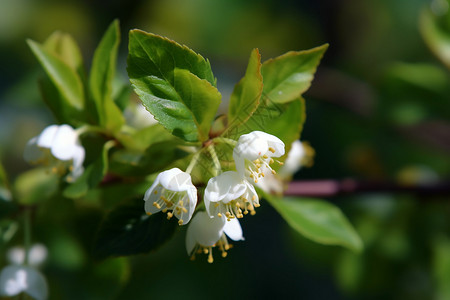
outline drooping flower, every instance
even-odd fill
[[[284,165],[279,169],[278,174],[284,178],[290,177],[299,170],[302,166],[306,166],[311,165],[314,155],[314,149],[306,142],[301,143],[298,139],[292,143],[291,148],[288,153],[286,160],[284,161]]]
[[[47,299],[48,291],[47,283],[43,275],[37,270],[28,266],[12,265],[4,267],[0,274],[0,295],[11,297],[18,295],[23,292],[37,300],[43,300]]]
[[[224,217],[218,217],[210,218],[206,212],[200,210],[194,217],[188,227],[186,235],[186,248],[188,255],[190,255],[191,259],[195,259],[195,254],[203,253],[208,255],[208,262],[212,264],[213,260],[212,248],[217,247],[222,253],[222,257],[227,257],[227,252],[232,246],[228,241],[226,235],[234,241],[244,240],[241,227],[237,219],[232,219],[227,222]]]
[[[251,178],[256,184],[259,177],[264,177],[266,172],[276,173],[270,165],[275,161],[272,157],[279,157],[285,154],[285,145],[279,138],[261,131],[254,131],[248,134],[241,135],[233,151],[233,157],[235,161],[237,171],[243,176]]]
[[[197,188],[192,184],[190,175],[177,168],[174,168],[160,173],[150,188],[146,192],[144,197],[145,205],[145,210],[148,215],[161,211],[167,214],[168,220],[174,215],[179,219],[178,223],[181,225],[187,224],[190,220],[195,209],[197,201]]]
[[[65,177],[68,182],[74,181],[84,172],[83,163],[85,156],[85,149],[81,146],[78,133],[70,126],[65,124],[63,125],[52,125],[45,128],[40,135],[29,140],[25,148],[24,155],[24,159],[28,162],[34,164],[42,164],[50,167],[53,173],[64,174],[69,170],[69,174]]]
[[[228,221],[236,217],[241,218],[250,211],[251,215],[255,213],[254,208],[259,206],[259,199],[254,187],[243,177],[239,175],[239,173],[232,171],[227,171],[209,180],[204,194],[204,203],[209,216],[213,217],[217,216],[220,217],[225,216]]]

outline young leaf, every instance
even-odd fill
[[[100,227],[95,245],[95,258],[102,259],[112,256],[118,256],[131,255],[148,252],[156,249],[168,240],[179,226],[174,220],[167,220],[165,214],[161,213],[157,213],[150,216],[146,215],[144,209],[144,203],[140,198],[127,205],[119,206],[107,215]]]
[[[276,58],[265,61],[262,66],[261,70],[264,85],[263,90],[263,97],[274,103],[283,103],[291,101],[297,98],[309,88],[317,67],[324,53],[328,47],[328,43],[323,45],[306,51],[289,52]]]
[[[424,9],[421,14],[420,23],[420,27],[421,33],[427,45],[440,60],[450,69],[450,32],[443,27],[442,24],[448,24],[448,12],[444,15],[440,17],[446,21],[440,22],[439,17],[435,15],[428,9]]]
[[[356,252],[360,252],[363,248],[363,244],[359,236],[353,227],[339,208],[328,202],[318,199],[296,198],[277,198],[266,194],[266,198],[269,202],[280,214],[292,228],[304,236],[318,243],[330,245],[340,245],[350,249]]]
[[[258,49],[254,49],[251,54],[245,75],[235,87],[230,99],[228,115],[228,122],[231,128],[234,126],[239,126],[247,121],[257,108],[259,104],[261,95],[263,88],[263,79],[261,75],[261,56],[259,53]]]
[[[165,38],[138,30],[131,30],[130,35],[128,65],[128,73],[134,88],[146,107],[155,117],[158,121],[174,135],[190,142],[207,140],[210,127],[220,102],[221,96],[215,86],[215,82],[209,62],[188,48]]]
[[[84,107],[84,93],[82,83],[80,78],[74,70],[58,57],[44,48],[43,46],[31,40],[27,40],[28,44],[44,69],[51,81],[55,86],[62,97],[61,100],[64,101],[60,106],[70,106],[73,110],[82,111]]]
[[[56,55],[65,63],[70,67],[77,72],[82,80],[85,78],[85,72],[81,52],[77,44],[73,38],[68,34],[62,32],[56,31],[50,35],[44,43],[45,49],[52,53]]]
[[[112,85],[115,73],[118,47],[120,42],[120,35],[119,24],[116,19],[109,27],[97,48],[94,55],[89,81],[89,85],[91,93],[99,119],[99,124],[115,132],[117,132],[124,123],[125,122],[122,114],[120,110],[114,102],[112,96],[113,90]]]

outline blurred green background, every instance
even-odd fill
[[[450,180],[450,43],[450,16],[448,0],[340,0],[297,1],[253,0],[184,1],[178,0],[154,1],[144,0],[114,1],[2,0],[0,4],[0,158],[11,178],[29,168],[22,159],[22,150],[27,140],[54,121],[40,98],[36,80],[42,72],[25,42],[28,37],[42,43],[55,29],[70,33],[81,46],[85,60],[89,61],[102,34],[113,19],[117,18],[121,21],[122,40],[117,71],[126,79],[127,31],[136,28],[166,36],[186,45],[210,60],[224,100],[230,95],[234,84],[243,76],[250,51],[257,46],[262,54],[263,61],[291,50],[308,49],[328,42],[330,46],[306,95],[307,119],[302,136],[316,149],[315,165],[298,173],[296,179],[347,178],[387,181],[416,185]],[[344,196],[328,199],[341,206],[365,242],[365,252],[358,256],[342,248],[317,245],[304,239],[291,230],[269,205],[262,205],[255,216],[242,221],[246,242],[236,243],[226,259],[218,258],[210,266],[202,256],[192,263],[184,253],[184,228],[168,243],[156,252],[127,259],[112,259],[96,263],[89,257],[92,235],[90,230],[103,216],[88,205],[71,219],[59,218],[57,213],[75,209],[72,204],[55,201],[55,217],[50,220],[37,216],[33,238],[49,247],[49,257],[42,270],[49,280],[51,299],[96,299],[233,298],[276,299],[289,298],[316,299],[450,299],[450,195],[436,196],[385,193]],[[0,264],[5,262],[6,245],[0,245]]]

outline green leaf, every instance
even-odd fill
[[[309,50],[301,51],[292,51],[278,57],[265,61],[262,66],[261,70],[264,85],[263,90],[263,97],[267,99],[271,102],[279,103],[283,103],[291,101],[297,98],[309,88],[317,67],[324,53],[328,47],[328,43],[323,45]]]
[[[425,41],[428,46],[439,59],[450,69],[450,30],[445,28],[443,24],[447,23],[446,19],[448,19],[448,12],[444,15],[440,17],[436,16],[428,9],[424,9],[421,14],[420,19],[420,27],[421,33]]]
[[[360,252],[363,248],[363,244],[359,236],[353,227],[339,208],[329,202],[317,199],[297,198],[277,198],[273,196],[266,195],[266,198],[269,202],[280,214],[292,228],[307,238],[318,243],[330,245],[339,245],[350,249],[356,252]]]
[[[25,205],[29,205],[43,202],[53,196],[58,189],[59,185],[59,176],[55,174],[50,172],[47,168],[38,168],[25,172],[18,176],[14,183],[14,194],[16,199],[17,197],[18,202]]]
[[[111,140],[104,144],[101,154],[93,163],[89,165],[80,177],[74,182],[64,189],[63,194],[65,197],[72,198],[79,198],[83,196],[87,193],[89,189],[97,186],[102,180],[106,174],[108,170],[108,153],[111,148],[115,145],[115,141]]]
[[[116,137],[120,143],[130,150],[135,150],[143,152],[152,144],[163,141],[172,140],[176,138],[166,130],[161,124],[155,124],[141,129],[135,130],[132,128],[126,128],[117,134],[116,133]],[[179,139],[180,143],[183,141]]]
[[[137,199],[126,205],[119,206],[107,215],[100,227],[95,245],[95,258],[102,259],[112,256],[118,256],[131,255],[148,252],[156,249],[168,240],[179,226],[176,221],[167,219],[164,213],[157,213],[150,216],[146,215],[144,209],[144,201]]]
[[[49,38],[45,41],[43,45],[45,49],[54,54],[58,56],[61,60],[78,73],[81,79],[85,79],[85,72],[81,52],[77,44],[71,35],[59,31],[55,31],[57,32],[52,33]]]
[[[450,241],[448,237],[444,235],[442,235],[435,238],[433,242],[432,248],[433,252],[432,270],[434,279],[436,284],[436,299],[448,299],[450,296],[450,287],[448,283],[450,279],[450,258],[448,254],[450,253]]]
[[[180,145],[178,141],[168,140],[154,143],[143,152],[130,150],[119,150],[113,153],[111,157],[111,172],[125,176],[143,176],[162,170],[177,160],[187,156],[186,152],[178,148]]]
[[[41,45],[31,40],[27,40],[28,44],[47,74],[51,81],[62,96],[60,106],[69,106],[76,111],[82,111],[84,107],[84,93],[82,83],[80,77],[73,69],[57,56],[46,49]]]
[[[251,54],[245,75],[235,87],[230,99],[228,115],[228,121],[231,128],[234,126],[239,126],[247,121],[257,108],[259,104],[263,88],[263,79],[261,75],[261,56],[259,53],[258,49],[254,49]]]
[[[95,52],[92,64],[89,80],[89,85],[91,93],[99,119],[99,124],[114,132],[118,131],[125,121],[121,112],[113,100],[112,96],[113,90],[112,86],[115,73],[118,47],[120,42],[120,35],[119,24],[116,19],[109,27],[99,44]]]
[[[210,127],[220,102],[221,96],[215,86],[215,82],[209,62],[188,48],[165,38],[138,30],[131,30],[130,37],[128,63],[128,74],[135,90],[145,106],[155,117],[158,121],[174,135],[190,142],[207,140]]]

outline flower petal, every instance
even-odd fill
[[[194,239],[199,245],[206,246],[213,246],[221,237],[223,233],[223,228],[225,224],[225,218],[217,218],[219,217],[211,218],[209,217],[206,212],[200,210],[193,218],[189,225],[187,235],[190,235],[189,247],[191,244],[191,239]]]
[[[17,295],[22,292],[26,293],[35,299],[39,300],[43,300],[47,299],[48,294],[48,290],[47,283],[44,277],[40,272],[35,269],[26,266],[10,265],[3,269],[0,275],[0,295],[5,296],[13,296]]]
[[[77,148],[76,146],[78,143],[78,134],[73,128],[68,125],[64,125],[59,126],[54,138],[53,142],[51,146],[51,152],[54,157],[60,160],[69,160],[73,158]]]
[[[233,218],[226,222],[223,228],[223,230],[227,236],[231,239],[235,241],[244,240],[243,233],[241,226],[237,218]]]
[[[37,141],[37,145],[42,148],[45,148],[50,149],[53,143],[55,135],[58,130],[59,126],[57,125],[51,125],[47,127],[46,127],[39,136]]]

